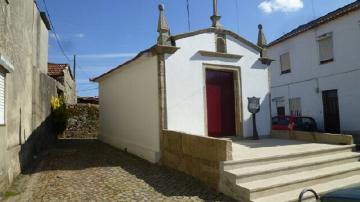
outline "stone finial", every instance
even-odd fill
[[[257,45],[262,48],[266,48],[267,44],[266,38],[264,33],[263,31],[263,27],[260,23],[258,26],[259,31],[258,34],[258,40]]]
[[[221,28],[221,25],[219,21],[220,21],[221,17],[222,16],[218,16],[217,0],[213,0],[213,14],[210,18],[212,22],[212,27],[217,28]]]
[[[260,51],[260,56],[259,60],[260,60],[262,64],[269,66],[271,65],[271,64],[274,60],[267,57],[267,43],[265,35],[263,31],[263,27],[260,23],[258,26],[259,31],[258,36],[258,40],[257,45],[262,48],[261,53]]]
[[[161,4],[159,6],[159,12],[160,12],[159,16],[157,32],[159,33],[158,41],[157,44],[160,45],[170,45],[171,43],[169,39],[170,38],[169,33],[169,27],[166,20],[164,13],[164,6],[165,5]]]

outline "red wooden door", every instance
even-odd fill
[[[233,72],[218,71],[214,70],[206,70],[206,85],[207,107],[208,132],[209,136],[214,137],[234,136],[236,135],[235,122],[235,107],[234,84]]]

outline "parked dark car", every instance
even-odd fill
[[[360,187],[354,187],[352,188],[344,189],[328,193],[321,197],[321,202],[359,202],[360,200]]]
[[[346,188],[330,192],[320,197],[316,191],[310,188],[307,188],[302,191],[299,196],[298,201],[299,202],[303,202],[304,197],[303,199],[305,193],[310,192],[314,195],[315,199],[320,202],[359,202],[360,200],[360,189],[359,185],[354,187]]]
[[[275,130],[292,130],[290,129],[301,131],[318,131],[316,122],[313,118],[309,117],[305,117],[301,116],[300,117],[292,116],[276,116],[272,118],[272,129]]]

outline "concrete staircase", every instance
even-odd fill
[[[305,188],[312,188],[321,195],[332,190],[360,183],[360,153],[354,152],[354,145],[333,148],[313,150],[314,151],[300,151],[296,153],[286,154],[263,158],[228,161],[223,163],[223,171],[221,175],[220,191],[240,201],[247,202],[284,202],[297,201],[300,192]],[[305,198],[309,201],[313,200],[311,195],[305,195]]]

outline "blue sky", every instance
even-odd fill
[[[165,6],[165,12],[172,34],[188,32],[188,22],[186,6],[186,0],[63,0],[45,0],[52,20],[61,43],[67,55],[72,59],[72,55],[76,54],[78,63],[77,72],[77,90],[79,96],[93,96],[98,95],[97,85],[88,81],[90,77],[95,77],[130,59],[138,52],[151,46],[156,42],[157,36],[158,4],[162,2]],[[224,28],[231,30],[253,42],[257,41],[257,25],[260,23],[264,25],[264,31],[269,42],[284,34],[300,25],[354,1],[355,0],[218,0],[219,8],[219,13],[222,17],[221,22]],[[209,18],[212,13],[212,0],[190,0],[190,17],[191,31],[209,27],[211,23]],[[69,63],[62,54],[55,40],[54,33],[49,34],[49,62]],[[44,11],[43,0],[37,0],[39,8]]]

